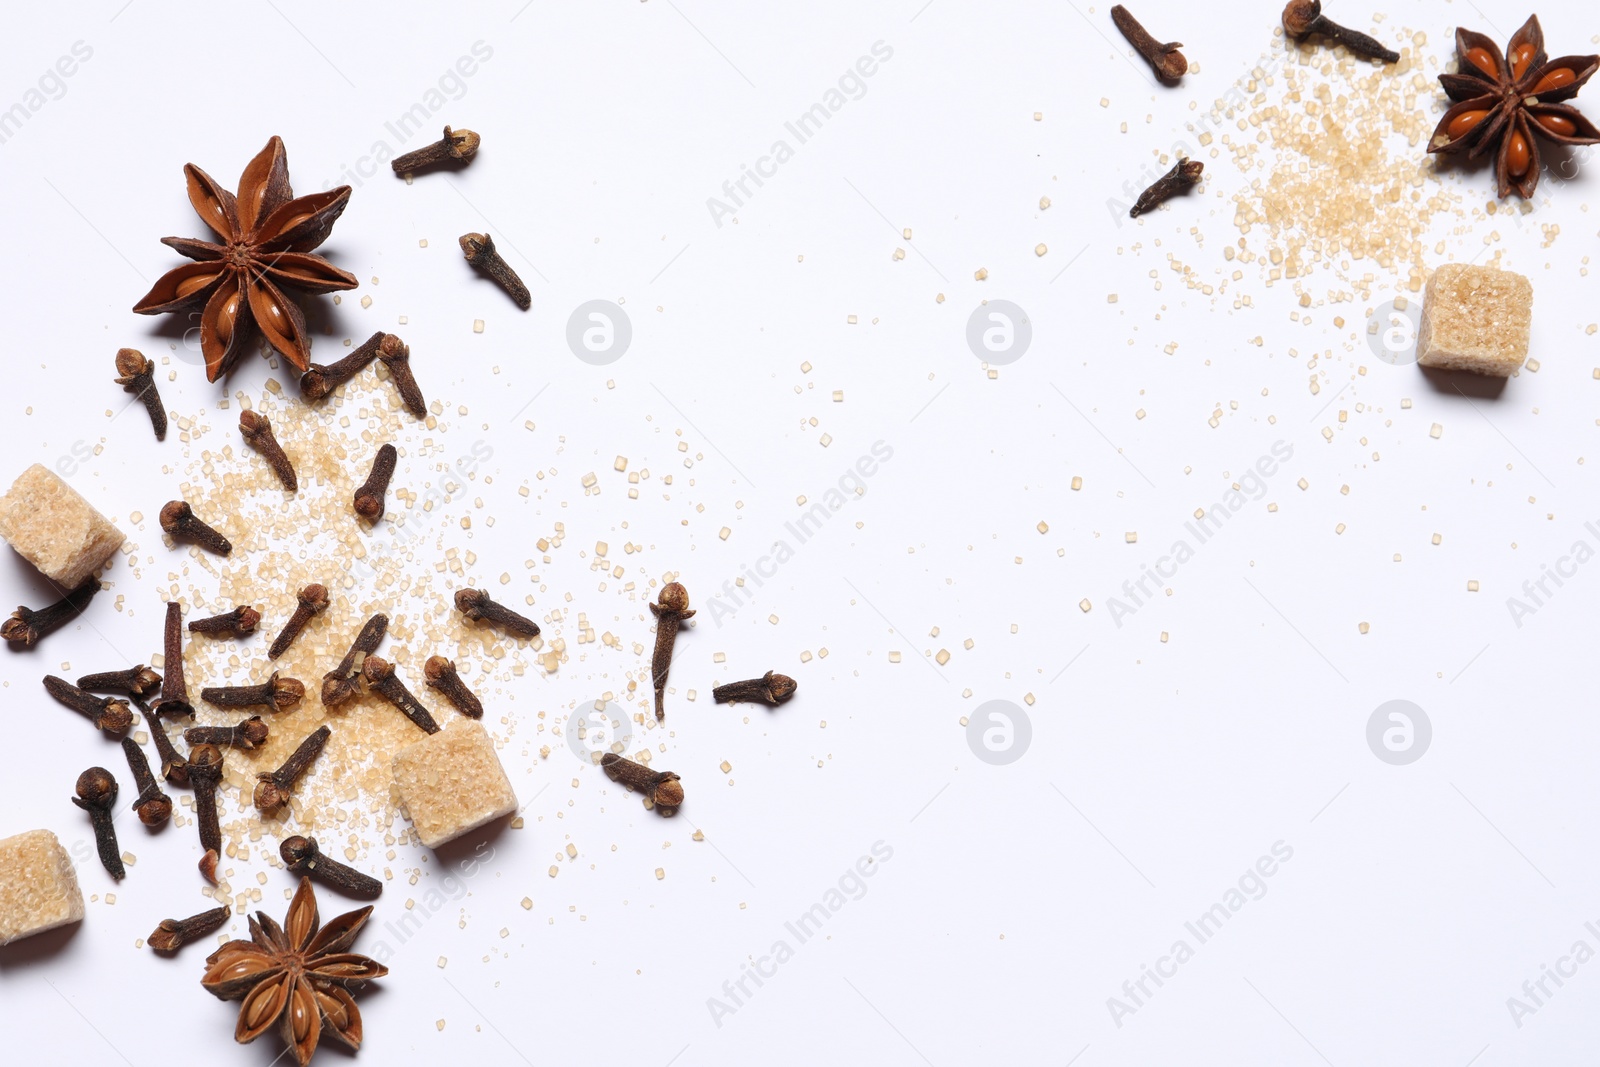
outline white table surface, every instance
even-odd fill
[[[159,447],[109,377],[118,346],[170,357],[171,324],[127,310],[174,258],[156,239],[199,232],[180,181],[191,160],[228,185],[271,133],[284,137],[297,192],[360,178],[325,253],[359,277],[314,353],[380,328],[401,331],[429,396],[466,408],[445,448],[489,442],[488,530],[460,531],[465,498],[432,517],[447,542],[478,553],[477,575],[515,574],[556,520],[574,544],[638,542],[631,581],[680,572],[701,610],[674,667],[673,731],[658,758],[689,786],[682,817],[664,824],[567,754],[505,753],[529,820],[390,959],[391,976],[361,996],[368,1062],[864,1063],[1573,1064],[1591,1060],[1600,963],[1585,964],[1519,1021],[1507,1004],[1582,941],[1600,951],[1592,693],[1597,566],[1582,566],[1518,626],[1506,602],[1600,528],[1589,450],[1597,425],[1594,169],[1542,186],[1531,221],[1562,227],[1548,248],[1538,225],[1498,225],[1504,264],[1534,279],[1533,372],[1471,399],[1348,343],[1352,329],[1297,326],[1293,292],[1252,281],[1253,308],[1199,297],[1169,273],[1160,238],[1205,272],[1222,266],[1240,173],[1211,157],[1202,189],[1138,222],[1115,224],[1103,202],[1275,46],[1276,5],[1140,4],[1134,12],[1201,64],[1178,90],[1156,90],[1116,41],[1103,5],[830,2],[783,6],[688,0],[569,5],[187,4],[115,1],[12,9],[0,48],[0,105],[31,109],[0,146],[8,383],[0,398],[10,469],[67,461],[71,482],[110,516],[146,513],[142,555],[165,553],[152,517],[188,463],[173,437]],[[133,946],[162,916],[201,910],[190,829],[150,840],[126,819],[123,843],[141,859],[118,886],[90,858],[78,871],[94,902],[76,935],[0,952],[0,1030],[20,1060],[168,1063],[176,1040],[218,1063],[270,1063],[279,1044],[232,1045],[233,1010],[200,990],[200,946],[169,962]],[[67,798],[82,766],[122,758],[46,701],[37,679],[69,662],[74,674],[156,652],[162,565],[135,581],[120,557],[93,617],[0,664],[7,689],[0,836],[42,826],[81,844],[88,826]],[[518,682],[518,714],[569,708],[637,669],[652,626],[642,602],[599,591],[588,561],[566,550],[543,570],[539,609],[587,610],[624,645]],[[1134,615],[1114,620],[1109,604],[1275,443],[1290,454],[1251,501]],[[362,161],[416,103],[485,140],[470,168],[404,183]],[[876,46],[881,60],[850,99],[721,225],[706,204]],[[1519,6],[1403,2],[1387,14],[1444,59],[1457,20],[1504,40],[1527,13]],[[968,317],[984,298],[1027,308],[1032,347],[991,379],[964,340]],[[565,343],[568,315],[589,300],[625,301],[633,342],[609,367],[578,360]],[[1424,708],[1433,736],[1422,759],[1390,766],[1367,747],[1367,720],[1390,699]],[[993,699],[1024,707],[1032,739],[1014,763],[980,760],[960,721]],[[488,228],[533,290],[524,315],[460,263],[455,236]],[[770,667],[798,678],[800,695],[780,711],[714,707],[710,685]],[[785,528],[877,448],[867,488],[802,545]],[[1292,854],[1204,944],[1186,929],[1275,848]],[[878,847],[876,873],[803,944],[786,928]],[[174,414],[212,413],[220,395],[187,352],[161,387]],[[1540,10],[1553,53],[1593,50],[1593,9],[1567,1]],[[1120,1020],[1107,1004],[1183,938],[1195,954]],[[380,942],[427,880],[389,886],[358,950]],[[48,600],[24,561],[0,557],[0,604]],[[705,610],[725,583],[759,565],[773,574],[731,617]],[[1488,229],[1443,224],[1444,260],[1479,255]],[[628,500],[614,457],[676,478]],[[27,93],[74,47],[90,52],[32,108]],[[258,397],[272,370],[250,356],[226,386]],[[1316,396],[1291,349],[1332,349]],[[755,961],[771,975],[736,1004],[723,989]],[[1447,179],[1472,202],[1490,199],[1482,172]],[[280,917],[286,874],[270,869],[265,908]],[[1371,10],[1345,4],[1332,16],[1369,27]],[[584,855],[546,875],[570,835]],[[759,563],[779,538],[795,549],[780,566]],[[539,500],[515,491],[542,469]]]

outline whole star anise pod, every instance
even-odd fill
[[[352,1050],[359,1049],[363,1035],[361,1016],[350,992],[388,973],[387,968],[366,956],[347,952],[373,910],[371,906],[339,916],[319,930],[318,908],[309,878],[302,878],[282,927],[261,911],[248,922],[252,940],[230,940],[209,957],[201,985],[221,1000],[242,1000],[235,1033],[237,1043],[250,1043],[278,1022],[282,1038],[302,1067],[309,1062],[324,1031]]]
[[[1439,74],[1439,81],[1455,104],[1447,110],[1429,140],[1428,152],[1454,153],[1464,151],[1473,159],[1494,150],[1500,197],[1506,197],[1513,188],[1524,198],[1532,197],[1541,172],[1537,136],[1565,146],[1600,144],[1600,131],[1574,107],[1561,103],[1575,96],[1600,64],[1600,56],[1565,56],[1548,62],[1537,16],[1531,16],[1511,39],[1503,56],[1488,36],[1457,27],[1458,73]]]
[[[285,148],[276,135],[242,172],[237,196],[223,188],[195,164],[185,165],[189,199],[198,214],[221,239],[220,243],[173,237],[163,238],[163,243],[196,262],[175,268],[164,274],[132,310],[142,314],[185,312],[201,307],[200,336],[209,381],[214,381],[237,361],[253,335],[252,326],[259,328],[269,344],[303,372],[309,367],[310,340],[302,311],[284,289],[317,295],[357,287],[358,279],[310,252],[324,243],[352,193],[349,185],[294,199],[288,175]]]

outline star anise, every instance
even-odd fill
[[[1561,103],[1575,96],[1600,64],[1600,56],[1567,56],[1548,61],[1538,18],[1532,15],[1511,39],[1503,57],[1488,36],[1457,27],[1458,72],[1439,75],[1439,81],[1455,104],[1444,114],[1429,141],[1428,152],[1454,153],[1464,151],[1473,159],[1494,150],[1500,197],[1506,197],[1513,188],[1525,199],[1533,196],[1541,171],[1537,137],[1565,145],[1600,144],[1600,131],[1573,106]]]
[[[358,279],[310,252],[324,243],[352,193],[348,185],[294,199],[282,140],[275,135],[243,171],[237,196],[223,188],[195,164],[185,165],[189,199],[198,214],[221,239],[220,243],[171,237],[162,242],[195,262],[169,270],[132,309],[147,315],[200,309],[200,336],[209,381],[214,381],[237,361],[253,334],[252,326],[259,328],[269,344],[303,372],[309,367],[310,340],[302,311],[284,289],[316,294],[356,288]]]
[[[202,986],[221,1000],[242,1000],[235,1033],[237,1043],[250,1043],[278,1022],[281,1035],[302,1067],[309,1062],[324,1031],[352,1050],[359,1049],[363,1035],[361,1016],[349,992],[387,974],[387,968],[366,956],[347,952],[372,911],[371,906],[339,916],[319,930],[318,908],[309,878],[302,878],[282,927],[262,912],[248,922],[252,940],[230,940],[208,958]]]

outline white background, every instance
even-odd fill
[[[1252,280],[1254,309],[1191,294],[1166,267],[1170,249],[1209,275],[1232,240],[1233,165],[1210,157],[1203,188],[1139,222],[1115,221],[1104,203],[1275,46],[1276,3],[1210,8],[1149,0],[1134,11],[1202,67],[1179,88],[1156,90],[1114,37],[1104,7],[959,1],[748,5],[706,0],[520,5],[109,3],[13,9],[0,51],[0,108],[20,100],[78,40],[93,54],[1,149],[8,479],[103,443],[69,480],[110,516],[146,513],[141,553],[166,553],[151,518],[185,470],[174,435],[161,447],[109,378],[118,346],[171,356],[172,325],[127,310],[175,258],[156,238],[201,233],[183,194],[181,164],[196,161],[227,186],[272,133],[284,137],[298,193],[336,182],[479,41],[493,52],[431,121],[481,130],[485,148],[469,169],[402,182],[383,171],[363,180],[323,252],[364,281],[336,310],[324,299],[314,359],[382,327],[405,335],[424,389],[456,413],[446,449],[492,442],[491,529],[458,536],[485,575],[514,572],[557,520],[573,545],[642,543],[630,580],[680,572],[703,612],[681,644],[663,765],[682,773],[690,800],[665,824],[559,748],[547,762],[507,751],[529,827],[493,837],[494,858],[389,961],[392,975],[361,996],[368,1062],[808,1063],[1573,1064],[1590,1058],[1600,964],[1589,963],[1519,1028],[1505,1003],[1600,920],[1594,852],[1593,568],[1516,626],[1505,603],[1600,519],[1586,452],[1597,431],[1593,284],[1579,272],[1596,242],[1592,167],[1534,210],[1562,236],[1543,248],[1539,226],[1497,225],[1505,265],[1534,279],[1533,373],[1481,398],[1374,359],[1359,329],[1292,324],[1293,293]],[[76,934],[0,952],[0,1027],[16,1056],[133,1062],[269,1063],[277,1038],[234,1047],[233,1011],[198,988],[203,946],[166,961],[133,946],[162,917],[201,910],[191,829],[153,838],[124,818],[123,842],[141,861],[117,887],[91,859],[78,873],[97,902]],[[159,641],[159,561],[139,584],[120,558],[92,616],[28,654],[3,654],[7,769],[0,776],[0,836],[42,826],[79,843],[87,823],[67,798],[81,768],[122,758],[43,696],[39,675],[147,659]],[[652,622],[567,552],[544,570],[540,612],[571,601],[625,641],[519,683],[518,714],[564,709],[620,684]],[[1154,602],[1116,626],[1106,604],[1277,440],[1294,456]],[[719,628],[707,600],[881,440],[893,450],[866,490]],[[894,51],[853,99],[721,228],[705,205],[880,40]],[[1106,1005],[1280,840],[1294,856],[1164,987],[1118,1027]],[[867,887],[719,1026],[707,1004],[880,840],[893,850]],[[1443,62],[1458,20],[1503,42],[1528,13],[1518,4],[1400,3],[1385,26],[1420,29]],[[1032,316],[1033,348],[991,380],[963,339],[967,317],[983,298],[1014,300]],[[1007,767],[978,760],[959,721],[987,700],[1031,697],[1031,747]],[[633,347],[609,368],[581,363],[564,343],[570,311],[596,298],[625,300]],[[1367,718],[1389,699],[1414,700],[1433,722],[1432,748],[1412,766],[1388,766],[1366,746]],[[526,315],[463,266],[454,237],[487,228],[534,292]],[[800,696],[778,712],[712,706],[709,686],[771,667],[799,678]],[[1566,2],[1539,11],[1554,55],[1593,50],[1593,12]],[[223,388],[180,359],[162,390],[175,416],[214,409]],[[0,558],[0,604],[54,599],[24,562]],[[426,881],[390,885],[359,948],[370,950]],[[615,455],[675,481],[628,500]],[[1442,228],[1451,260],[1480,254],[1488,228]],[[1316,396],[1289,350],[1332,349]],[[272,370],[251,356],[227,385],[258,396]],[[1479,205],[1490,198],[1482,171],[1447,179]],[[287,875],[271,870],[264,907],[280,916]],[[583,856],[546,876],[569,835]],[[1366,29],[1366,6],[1331,13]],[[542,469],[534,500],[514,491]]]

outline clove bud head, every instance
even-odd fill
[[[663,587],[658,598],[659,607],[678,613],[686,611],[690,603],[688,594],[685,586],[678,582],[671,582]]]
[[[272,779],[270,774],[261,774],[253,794],[253,803],[257,810],[268,816],[276,815],[288,802],[290,798],[289,793],[280,788]]]
[[[329,603],[329,596],[327,588],[319,583],[311,583],[302,588],[298,595],[298,601],[313,612],[319,614],[327,608]]]
[[[272,685],[273,698],[275,706],[281,709],[287,708],[296,704],[304,697],[305,689],[304,684],[297,679],[287,678],[273,680]]]
[[[154,363],[137,350],[129,348],[118,349],[115,359],[115,366],[122,378],[116,384],[127,385],[133,384],[133,380],[140,376],[153,373]]]
[[[251,409],[241,411],[239,422],[239,428],[246,441],[253,444],[255,439],[264,434],[271,432],[270,422],[266,417]]]
[[[170,919],[162,920],[146,941],[150,948],[158,952],[175,952],[183,943],[179,922]]]
[[[376,686],[391,677],[395,671],[393,665],[386,660],[376,656],[366,656],[361,671],[363,677],[369,685]]]
[[[381,517],[384,510],[384,503],[382,495],[374,492],[362,490],[356,493],[353,499],[353,507],[361,517],[370,521],[375,521]]]
[[[683,804],[685,797],[684,790],[681,782],[675,775],[669,779],[658,784],[653,793],[652,802],[659,808],[675,810]]]
[[[100,767],[91,767],[83,772],[77,779],[75,789],[78,798],[74,801],[80,808],[88,810],[109,808],[115,801],[118,790],[117,784],[109,771]]]
[[[223,754],[217,746],[209,744],[201,744],[193,747],[188,758],[188,765],[192,779],[198,778],[202,781],[220,779],[223,762]]]
[[[327,368],[318,364],[312,364],[302,376],[300,383],[300,388],[302,395],[305,399],[313,401],[322,399],[334,390],[337,383],[331,380],[327,373]]]
[[[345,677],[331,671],[323,680],[320,695],[322,703],[328,708],[344,703],[356,695],[359,690],[357,676]]]
[[[476,261],[480,255],[494,252],[494,245],[492,239],[487,234],[470,232],[459,237],[459,244],[464,255],[469,263]]]
[[[431,685],[437,685],[441,679],[458,674],[456,667],[453,661],[444,656],[436,655],[429,658],[424,665],[424,673],[427,683]]]
[[[296,835],[284,839],[280,846],[280,856],[289,867],[296,868],[307,861],[316,859],[320,853],[314,839]]]
[[[163,506],[159,514],[159,522],[162,528],[170,534],[184,523],[190,521],[193,517],[192,507],[182,500],[173,500]]]
[[[108,700],[99,715],[96,725],[104,732],[111,735],[125,734],[132,726],[133,719],[131,710],[127,704],[119,700]]]
[[[1290,36],[1298,38],[1314,32],[1314,25],[1321,16],[1321,0],[1289,0],[1283,11],[1282,22],[1286,31]]]
[[[453,130],[448,124],[443,131],[443,142],[454,159],[464,162],[470,161],[475,155],[481,142],[481,137],[477,132],[466,129]]]
[[[797,690],[797,682],[791,677],[769,671],[765,679],[767,683],[769,694],[775,703],[783,703],[792,697]]]
[[[160,794],[139,804],[135,811],[142,824],[149,827],[159,826],[167,822],[171,815],[171,799],[164,794]]]
[[[231,634],[243,636],[253,633],[258,627],[262,617],[260,611],[252,606],[242,606],[231,611],[211,618],[191,621],[188,627],[191,633]]]

